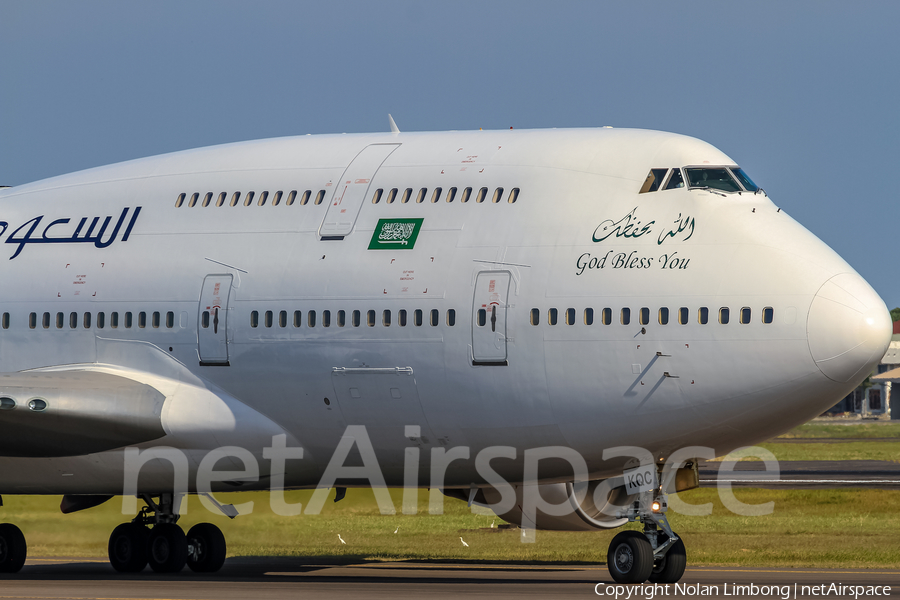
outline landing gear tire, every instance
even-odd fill
[[[142,571],[148,565],[148,540],[151,532],[147,527],[134,523],[124,523],[115,528],[109,539],[108,552],[110,563],[116,571],[121,572],[133,573]]]
[[[652,571],[654,562],[653,551],[649,541],[642,533],[635,531],[624,531],[616,535],[610,544],[607,556],[607,563],[610,574],[615,581],[622,584],[642,583],[647,580]]]
[[[27,545],[24,536],[19,528],[11,524],[0,524],[0,573],[15,573],[19,572],[24,564],[27,557]]]
[[[187,559],[187,543],[185,534],[179,526],[171,523],[163,523],[155,526],[150,533],[147,554],[148,562],[154,571],[160,573],[173,573],[181,571],[185,566]]]
[[[226,544],[224,536],[219,528],[212,524],[202,523],[192,527],[186,536],[188,549],[187,564],[192,571],[197,572],[209,573],[218,571],[224,564],[226,556]]]
[[[679,581],[683,575],[686,567],[686,555],[684,543],[680,537],[678,541],[670,548],[664,556],[654,561],[652,571],[648,579],[653,583],[675,583]],[[659,545],[663,543],[670,538],[665,534],[661,532],[658,536]]]

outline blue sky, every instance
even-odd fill
[[[900,2],[530,2],[526,1],[434,2],[253,2],[161,1],[149,2],[0,0],[0,184],[13,185],[101,164],[216,143],[294,134],[386,131],[389,111],[403,130],[617,126],[667,130],[703,138],[734,158],[782,207],[846,258],[880,293],[889,307],[900,306],[900,276],[896,234],[900,211],[896,179],[900,154],[900,35]]]

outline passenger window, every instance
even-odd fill
[[[337,323],[338,327],[344,327],[346,323],[346,314],[344,310],[339,310],[337,314]]]
[[[391,325],[391,311],[389,310],[385,310],[384,309],[382,318],[383,326],[388,327]]]
[[[331,323],[331,312],[328,310],[323,310],[322,317],[322,326],[325,327],[330,327]]]
[[[51,317],[49,312],[44,312],[42,316],[42,326],[45,330],[50,328]]]
[[[159,328],[161,320],[160,319],[160,314],[158,311],[154,311],[152,315],[152,327],[155,328]]]
[[[476,197],[476,203],[483,203],[486,197],[488,190],[486,187],[481,187]]]
[[[4,312],[2,318],[2,328],[5,329],[9,329],[10,319],[10,315],[8,312]]]
[[[276,206],[280,204],[280,202],[282,195],[282,191],[277,191],[273,197],[272,203],[271,204],[272,206]]]
[[[170,311],[166,313],[166,327],[170,329],[174,327],[174,312]],[[102,328],[103,326],[102,321],[103,313],[98,313],[98,327]]]
[[[612,312],[611,308],[604,308],[602,311],[601,321],[603,325],[610,325],[612,320]]]
[[[407,312],[404,308],[398,311],[398,322],[399,326],[404,327],[407,325]]]
[[[456,317],[456,313],[455,309],[448,309],[447,314],[447,326],[451,327],[455,326]]]
[[[312,310],[307,313],[307,324],[310,329],[316,327],[316,323],[317,319],[316,315],[316,311]]]
[[[221,192],[218,197],[216,204],[216,207],[222,207],[224,203],[227,196],[226,192]]]
[[[410,188],[406,188],[403,194],[401,201],[401,203],[405,204],[409,202],[412,193],[412,189]]]
[[[389,204],[393,203],[396,198],[397,192],[398,194],[398,189],[396,188],[392,188],[389,192],[387,197],[386,199],[386,203]]]
[[[296,200],[297,192],[298,191],[294,190],[290,192],[288,197],[286,201],[286,205],[288,206],[292,206]]]
[[[487,312],[485,308],[480,308],[477,313],[477,325],[480,327],[485,327],[487,320]]]
[[[205,329],[209,328],[210,322],[210,313],[208,310],[204,310],[201,316],[201,327]]]
[[[519,188],[513,188],[510,193],[509,197],[508,198],[508,203],[512,204],[516,203],[518,195],[519,195]]]
[[[129,329],[132,328],[133,324],[133,316],[131,312],[126,312],[125,315],[125,328]]]
[[[105,326],[105,313],[103,312],[98,312],[97,317],[97,321],[96,321],[98,330],[99,329],[103,329]]]
[[[213,193],[208,191],[204,198],[202,205],[204,207],[208,207],[211,201]]]
[[[32,329],[36,329],[37,325],[37,313],[33,312],[29,314],[29,328]]]
[[[91,328],[91,323],[92,319],[91,314],[90,312],[85,312],[83,316],[83,326],[86,330]]]
[[[709,319],[709,311],[707,307],[701,307],[698,311],[698,322],[701,324],[707,324]]]
[[[176,200],[175,206],[176,208],[180,208],[183,204],[186,194],[184,193],[180,193]]]
[[[453,202],[454,199],[456,194],[457,188],[453,187],[448,190],[448,193],[446,197],[446,202],[449,203]]]
[[[255,192],[251,191],[247,193],[247,194],[244,201],[244,206],[247,207],[251,205],[254,197],[255,197]]]
[[[302,326],[302,311],[296,309],[293,314],[293,327],[298,328]]]
[[[630,308],[622,308],[621,311],[620,322],[624,325],[630,325]]]
[[[383,193],[383,189],[377,189],[374,193],[372,199],[372,203],[377,205],[380,201],[381,197]]]
[[[64,326],[65,317],[63,312],[58,312],[56,316],[56,325],[57,329],[62,329]]]
[[[233,207],[237,205],[241,196],[241,192],[234,192],[234,193],[230,202],[230,206]]]
[[[763,323],[767,324],[771,324],[773,321],[774,312],[772,307],[767,307],[763,309],[762,314]]]
[[[418,327],[423,325],[423,311],[420,309],[416,309],[414,312],[414,325]]]
[[[575,324],[575,308],[568,308],[566,311],[566,324],[571,326]]]
[[[540,312],[538,308],[533,308],[530,312],[530,319],[531,325],[535,326],[539,325],[540,321]]]
[[[273,311],[270,310],[265,312],[265,327],[270,329],[273,325]]]
[[[730,315],[730,310],[726,307],[721,307],[719,313],[719,322],[722,324],[728,324]]]
[[[462,203],[467,203],[470,197],[472,191],[472,187],[467,187],[463,190],[460,201]]]
[[[258,311],[254,310],[250,314],[250,324],[251,328],[257,328],[259,320],[259,315]],[[203,327],[208,327],[208,313],[206,313],[206,323]]]
[[[740,315],[740,324],[749,324],[751,319],[751,309],[748,307],[742,307]]]
[[[320,205],[322,202],[324,198],[325,192],[325,190],[320,190],[317,194],[316,198],[315,199],[315,205]]]
[[[112,312],[110,316],[110,328],[118,328],[119,322],[119,312]],[[60,320],[58,325],[61,329],[62,325],[62,313],[59,313]]]
[[[495,191],[492,201],[494,203],[499,203],[502,198],[504,190],[502,187],[498,187]]]
[[[651,169],[640,190],[639,193],[656,192],[662,184],[668,169],[664,168],[657,168],[655,169]]]
[[[301,205],[305,205],[307,204],[309,200],[311,195],[311,191],[309,190],[305,190],[301,197],[300,204]]]
[[[639,324],[643,325],[647,325],[649,321],[649,308],[643,306],[639,311]]]
[[[665,188],[667,190],[675,189],[684,187],[684,182],[682,174],[680,169],[677,168],[673,169]]]
[[[199,197],[199,193],[194,192],[192,195],[189,203],[189,207],[194,207],[196,204]]]
[[[727,168],[684,168],[690,184],[690,188],[704,188],[715,189],[727,192],[738,192],[742,190],[730,173]]]
[[[429,312],[431,317],[430,322],[431,326],[438,326],[439,322],[439,312],[437,309],[433,309]]]
[[[359,327],[361,323],[361,314],[359,310],[354,310],[352,313],[352,326],[355,327]]]
[[[557,325],[558,321],[558,310],[555,308],[550,308],[548,312],[548,321],[549,325]]]
[[[69,323],[70,329],[76,329],[78,326],[78,314],[75,312],[71,312],[69,316]]]
[[[679,310],[679,323],[683,325],[687,324],[689,320],[689,309],[686,307],[681,307]]]
[[[666,306],[659,309],[658,320],[661,325],[667,325],[669,321],[669,310]]]
[[[421,188],[416,198],[416,203],[422,203],[427,193],[427,188],[422,187],[424,188]]]
[[[373,310],[368,310],[367,313],[367,324],[370,328],[375,326],[375,311]]]
[[[436,203],[438,202],[442,192],[442,187],[438,187],[434,189],[434,190],[431,201],[432,203]]]
[[[584,311],[584,324],[589,326],[593,324],[594,318],[594,312],[592,308],[586,308]]]
[[[284,328],[287,326],[287,311],[283,310],[279,312],[279,327]]]

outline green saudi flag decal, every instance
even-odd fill
[[[413,249],[424,218],[409,218],[407,219],[379,219],[369,245],[368,249]]]

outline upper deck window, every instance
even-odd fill
[[[724,191],[729,193],[742,191],[742,189],[727,168],[685,168],[689,183],[690,188],[703,188],[714,189]]]

